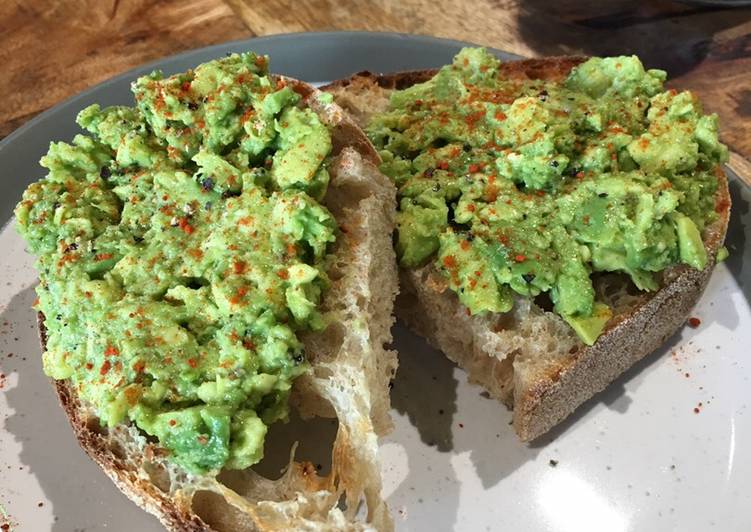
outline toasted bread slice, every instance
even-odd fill
[[[108,429],[101,427],[91,407],[82,401],[68,381],[55,381],[56,391],[81,446],[127,496],[159,519],[167,529],[184,531],[329,530],[390,530],[394,526],[382,497],[377,437],[391,430],[389,412],[389,384],[396,370],[396,353],[383,348],[391,340],[392,308],[398,285],[395,257],[391,244],[395,210],[395,190],[391,182],[376,169],[380,159],[363,133],[336,104],[319,101],[320,92],[305,83],[285,78],[332,130],[334,157],[329,167],[331,179],[325,202],[343,231],[334,248],[336,259],[327,273],[332,282],[320,309],[330,326],[322,332],[306,334],[303,339],[312,371],[295,381],[292,400],[302,416],[320,415],[337,417],[339,425],[333,448],[330,474],[319,477],[314,464],[295,462],[293,456],[285,473],[277,481],[266,478],[253,470],[223,471],[217,476],[191,474],[169,461],[166,452],[131,424]],[[47,341],[43,316],[39,315],[39,329],[43,348]]]
[[[467,372],[471,381],[480,384],[493,396],[513,408],[513,423],[518,436],[525,441],[533,440],[551,429],[636,362],[663,344],[684,322],[705,288],[727,230],[730,200],[726,176],[719,166],[716,171],[719,184],[715,197],[718,214],[716,221],[702,235],[710,261],[702,271],[678,264],[662,273],[661,289],[653,293],[636,293],[626,275],[598,275],[593,279],[598,298],[613,307],[614,315],[594,345],[587,347],[558,315],[545,310],[529,299],[518,298],[511,313],[469,316],[434,266],[430,264],[419,270],[401,270],[401,292],[396,303],[396,315]],[[324,87],[363,127],[372,115],[387,108],[390,93],[430,79],[438,70],[426,70],[378,76],[365,72]],[[552,57],[501,63],[499,75],[512,79],[539,79],[555,81],[564,79],[572,68],[584,61],[585,57]]]

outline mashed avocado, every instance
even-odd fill
[[[111,426],[128,420],[159,440],[177,462],[192,471],[248,467],[261,459],[267,425],[286,418],[291,383],[308,368],[297,331],[324,326],[316,307],[327,284],[324,268],[337,230],[333,216],[319,203],[329,183],[325,160],[331,149],[331,135],[313,111],[296,106],[301,98],[289,87],[268,77],[266,58],[248,52],[208,63],[166,79],[158,71],[133,83],[136,107],[87,107],[76,120],[90,134],[76,136],[71,143],[53,143],[41,163],[48,171],[46,178],[29,186],[16,209],[19,230],[38,259],[39,280],[37,309],[44,314],[48,338],[43,360],[45,372],[55,379],[70,379],[82,398],[90,402],[104,425]]]
[[[594,272],[625,272],[642,291],[658,289],[657,272],[679,262],[703,269],[707,259],[700,232],[714,217],[715,167],[727,159],[727,149],[718,140],[716,115],[704,116],[699,102],[690,92],[663,91],[664,71],[644,69],[637,57],[592,58],[558,82],[501,78],[498,60],[484,50],[466,48],[429,81],[392,93],[388,110],[374,117],[366,130],[384,159],[382,168],[399,186],[398,238],[396,246],[401,265],[412,269],[433,260],[471,314],[510,311],[514,294],[531,298],[548,292],[557,312],[568,321],[586,344],[594,343],[611,315],[610,308],[596,301],[590,275]]]

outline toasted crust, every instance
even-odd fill
[[[53,381],[58,397],[81,447],[129,498],[157,517],[168,530],[190,531],[311,530],[391,530],[394,526],[381,494],[377,436],[390,431],[388,384],[396,371],[396,354],[383,348],[391,340],[392,308],[397,289],[397,270],[391,243],[395,209],[395,190],[390,181],[377,170],[378,155],[360,129],[337,105],[319,101],[320,92],[305,83],[285,78],[332,130],[333,145],[330,189],[324,201],[340,225],[352,228],[337,239],[335,254],[337,259],[327,272],[332,280],[321,309],[330,326],[321,333],[308,333],[302,338],[313,371],[295,381],[292,401],[303,415],[326,415],[338,418],[339,427],[332,451],[331,474],[320,477],[311,463],[290,461],[290,465],[279,480],[270,480],[253,471],[223,472],[218,476],[190,474],[168,461],[166,453],[133,426],[101,427],[89,405],[81,401],[69,381]],[[42,348],[46,347],[45,317],[39,314],[39,329]],[[367,505],[366,519],[356,518],[361,501]],[[339,509],[340,498],[345,497],[346,509]]]
[[[448,289],[432,265],[416,270],[402,270],[400,275],[401,293],[396,302],[396,315],[468,372],[470,380],[484,386],[490,394],[513,408],[513,425],[521,440],[529,441],[541,436],[572,413],[577,407],[600,391],[632,365],[664,343],[683,323],[703,292],[715,263],[716,253],[723,243],[727,229],[730,201],[727,179],[721,168],[716,169],[719,185],[716,195],[716,205],[720,206],[717,219],[703,234],[709,258],[707,267],[700,271],[683,265],[675,266],[664,273],[662,288],[653,294],[636,296],[627,294],[627,281],[615,279],[616,289],[611,302],[617,313],[592,347],[583,345],[561,318],[529,301],[519,300],[510,314],[468,317],[455,294]],[[438,70],[427,70],[384,75],[363,72],[324,87],[364,127],[372,114],[386,109],[390,92],[430,79]],[[573,67],[584,61],[586,57],[551,57],[501,63],[500,73],[510,79],[541,79],[553,81],[563,79]],[[596,282],[597,291],[612,291],[613,278]]]

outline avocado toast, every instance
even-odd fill
[[[240,53],[165,79],[159,72],[135,81],[136,107],[86,108],[77,120],[91,135],[78,135],[71,144],[55,143],[43,161],[49,176],[29,187],[16,211],[20,230],[39,259],[40,280],[38,308],[45,371],[50,375],[81,446],[129,497],[173,530],[391,529],[391,519],[381,498],[376,436],[390,430],[388,384],[396,368],[396,354],[383,348],[390,339],[391,311],[398,279],[390,242],[395,208],[393,185],[375,168],[380,160],[363,134],[327,96],[301,82],[268,74],[266,57]],[[314,465],[293,460],[278,480],[264,478],[250,467],[262,458],[266,426],[286,418],[289,402],[304,416],[336,417],[339,423],[329,475],[319,475]]]
[[[717,140],[716,116],[705,116],[691,93],[662,90],[665,72],[644,70],[637,58],[559,57],[500,63],[481,49],[465,49],[444,69],[377,76],[366,72],[326,87],[366,130],[386,161],[381,167],[399,186],[396,245],[401,267],[401,291],[396,303],[396,315],[467,371],[471,379],[513,409],[515,431],[525,442],[544,434],[640,359],[657,348],[682,325],[703,290],[723,245],[730,205],[726,178],[721,168],[727,151]]]

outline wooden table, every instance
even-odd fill
[[[549,0],[209,0],[6,0],[0,3],[0,92],[5,100],[0,108],[0,139],[38,113],[69,96],[131,67],[179,51],[239,38],[286,32],[326,30],[380,30],[427,34],[470,41],[527,56],[576,53],[597,55],[637,53],[648,66],[667,69],[675,86],[694,90],[701,96],[707,110],[720,114],[723,139],[735,153],[730,164],[747,176],[751,176],[751,60],[751,9],[718,9],[658,0],[583,0],[554,2]]]

